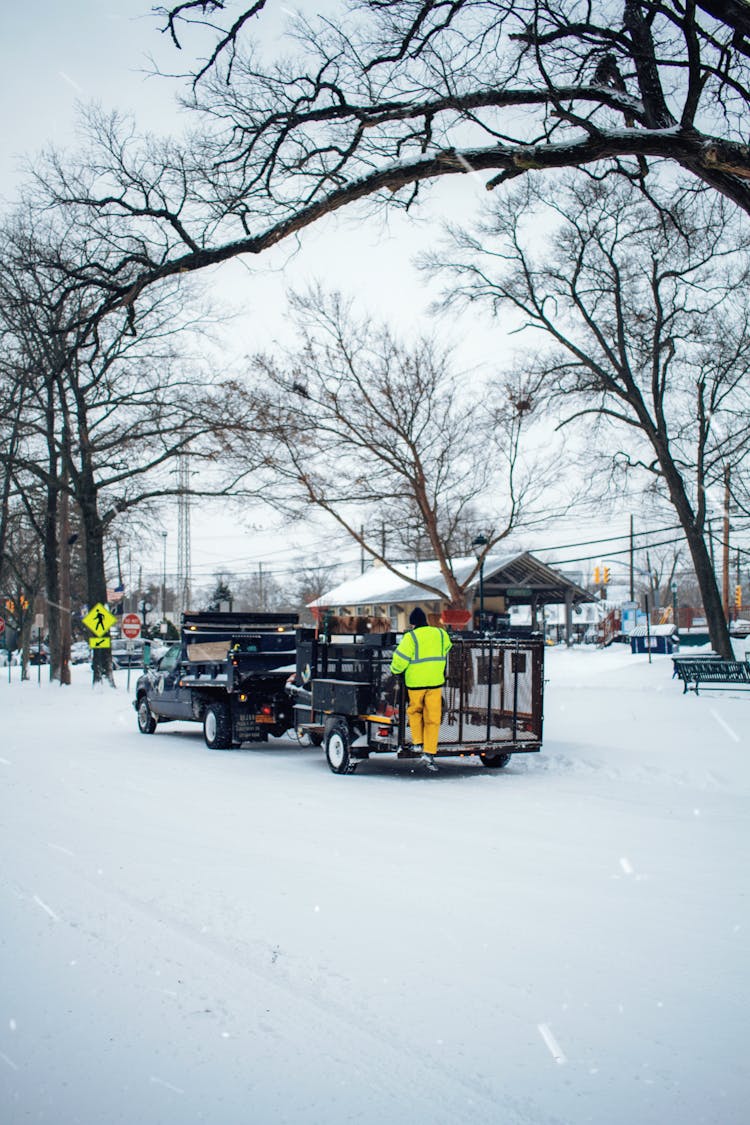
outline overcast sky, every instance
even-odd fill
[[[184,117],[175,107],[176,83],[147,76],[149,52],[166,68],[177,69],[176,55],[151,12],[148,0],[69,0],[33,0],[5,5],[0,55],[5,97],[4,145],[0,157],[0,195],[10,204],[22,191],[22,160],[50,143],[75,148],[77,106],[90,101],[133,113],[140,124],[156,132],[180,131]],[[428,295],[412,261],[416,253],[435,245],[442,220],[468,220],[490,203],[483,176],[451,177],[432,188],[427,202],[414,217],[394,212],[388,219],[364,221],[352,210],[325,220],[304,233],[299,246],[283,245],[259,261],[233,261],[200,278],[220,304],[243,312],[233,323],[227,346],[238,356],[269,345],[285,334],[285,291],[289,286],[302,287],[315,279],[359,296],[365,308],[407,331],[424,318]],[[201,581],[221,567],[241,572],[255,571],[260,560],[268,570],[281,569],[289,549],[309,543],[326,543],[326,558],[330,560],[330,538],[317,531],[312,538],[295,532],[280,544],[277,525],[271,512],[257,513],[260,532],[249,535],[239,531],[236,512],[220,519],[213,510],[210,520],[204,511],[193,518],[192,556],[195,579]],[[496,364],[510,347],[497,325],[476,321],[443,320],[441,327],[448,341],[460,341],[462,361],[469,368],[489,358]],[[177,570],[176,512],[166,515],[168,573]],[[162,539],[157,535],[155,546],[143,560],[145,569],[162,569]],[[284,7],[273,4],[267,33],[281,35]],[[575,536],[575,530],[559,527],[560,543]],[[357,549],[349,545],[344,553],[349,560],[360,558]],[[615,530],[626,530],[625,515]]]

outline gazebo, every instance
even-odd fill
[[[311,603],[310,608],[317,614],[327,611],[343,616],[375,617],[388,619],[393,630],[398,632],[407,628],[409,615],[417,605],[433,620],[446,620],[447,596],[446,585],[436,560],[393,563],[404,577],[400,577],[383,565],[372,566],[359,575],[342,583]],[[491,627],[502,625],[513,605],[528,605],[531,609],[531,628],[538,629],[540,608],[550,604],[563,604],[566,608],[566,640],[572,641],[572,612],[577,604],[595,600],[593,596],[562,573],[551,568],[528,552],[512,555],[489,555],[485,558],[481,576],[481,593],[479,571],[470,589],[471,595],[466,607],[477,625],[480,608],[484,614],[484,624]],[[451,565],[458,582],[463,583],[477,566],[476,557],[452,559]],[[421,588],[416,581],[425,582],[444,593],[442,598]]]

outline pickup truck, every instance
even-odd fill
[[[152,735],[160,724],[176,720],[201,723],[206,744],[210,749],[227,749],[248,742],[267,741],[269,735],[282,736],[294,723],[293,705],[284,685],[295,668],[297,637],[301,631],[296,614],[189,612],[182,615],[181,639],[137,679],[134,703],[140,733]]]

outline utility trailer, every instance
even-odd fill
[[[359,762],[376,754],[389,754],[403,760],[422,756],[412,749],[406,711],[408,700],[402,677],[393,677],[389,667],[397,641],[395,633],[384,633],[354,637],[298,639],[296,677],[286,688],[294,698],[295,726],[317,744],[323,744],[330,769],[337,774],[353,773]],[[443,690],[443,709],[437,755],[455,757],[477,756],[488,769],[504,768],[513,754],[538,752],[542,743],[544,641],[538,634],[516,637],[464,633],[452,635]]]
[[[202,723],[206,745],[212,749],[225,749],[245,743],[267,741],[269,735],[282,736],[294,723],[292,703],[284,687],[290,675],[295,675],[297,635],[311,637],[314,631],[300,627],[295,614],[188,612],[182,616],[181,639],[137,680],[134,704],[141,733],[150,735],[162,724],[174,720]]]

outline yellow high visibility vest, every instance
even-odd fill
[[[405,673],[406,688],[436,687],[442,686],[445,681],[445,670],[447,654],[453,645],[445,629],[433,626],[422,626],[405,633],[393,656],[390,669],[394,674]]]

